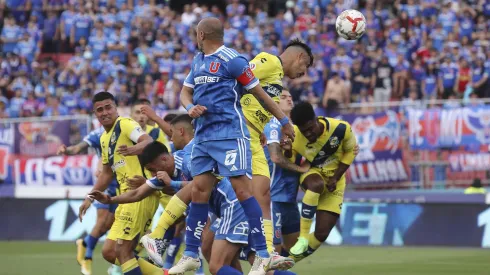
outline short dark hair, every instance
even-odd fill
[[[153,142],[147,145],[139,156],[139,159],[142,166],[145,166],[153,161],[159,156],[163,154],[169,154],[168,148],[163,144],[157,141],[153,141]]]
[[[294,106],[294,107],[291,112],[291,117],[293,124],[294,124],[300,127],[310,121],[315,120],[316,116],[313,107],[310,103],[306,102],[301,102]]]
[[[169,123],[172,125],[174,125],[181,122],[188,123],[190,125],[192,125],[192,121],[193,119],[187,114],[180,114],[182,115],[178,115]]]
[[[149,105],[150,107],[151,103],[148,99],[144,99],[144,98],[142,99],[138,99],[133,102],[131,106],[142,105]]]
[[[310,64],[309,62],[308,67],[310,67],[313,65],[314,59],[311,48],[305,43],[299,39],[297,38],[292,40],[286,45],[287,46],[283,49],[285,50],[290,47],[299,47],[303,49],[306,52],[310,59]]]
[[[166,122],[170,123],[176,116],[177,118],[177,114],[171,113],[168,114],[164,116],[166,117],[163,118],[165,122]]]
[[[115,102],[115,98],[111,93],[104,91],[103,91],[94,95],[93,99],[92,100],[92,104],[96,104],[94,103],[98,102],[109,99]]]

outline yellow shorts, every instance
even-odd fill
[[[126,240],[132,240],[139,236],[143,236],[150,227],[152,219],[158,207],[158,202],[159,196],[155,195],[151,195],[141,201],[128,204],[120,204],[115,213],[115,220],[106,239],[114,240],[115,241],[119,239]]]
[[[264,152],[264,147],[261,146],[260,141],[260,136],[257,131],[248,126],[251,138],[250,144],[251,148],[252,156],[252,175],[261,175],[270,178],[269,166]]]
[[[337,183],[336,189],[334,192],[330,192],[325,188],[320,196],[318,205],[316,210],[322,210],[340,214],[342,206],[346,184],[345,175]],[[328,177],[333,176],[334,171],[325,171],[320,168],[313,167],[309,171],[305,173],[300,176],[300,184],[303,184],[303,181],[309,176],[313,174],[317,174],[321,176],[325,184],[327,183]]]
[[[162,192],[160,192],[160,196],[159,201],[160,205],[164,208],[166,208],[166,206],[167,206],[169,202],[172,197],[172,196],[165,194]]]

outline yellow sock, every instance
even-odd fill
[[[138,263],[140,267],[141,271],[143,275],[162,275],[162,269],[150,263],[144,259],[140,257],[139,259],[138,257]]]
[[[159,219],[156,227],[150,235],[151,238],[156,239],[162,239],[170,226],[174,224],[176,220],[180,218],[184,213],[188,206],[177,196],[173,196],[167,205],[167,207]]]
[[[138,261],[134,258],[132,258],[132,259],[122,264],[121,269],[122,267],[122,272],[126,275],[142,275],[141,269],[140,268],[138,264]]]
[[[265,219],[263,221],[265,237],[266,241],[267,249],[269,253],[271,253],[275,251],[275,248],[273,242],[273,225],[271,220]]]
[[[323,243],[319,241],[314,235],[314,233],[310,233],[312,234],[309,234],[308,239],[309,242],[308,243],[309,247],[313,249],[313,250],[317,250],[321,245]]]
[[[318,205],[320,194],[307,190],[303,198],[302,203],[302,208],[300,224],[300,236],[307,239],[311,228],[312,220],[316,212],[316,209]]]

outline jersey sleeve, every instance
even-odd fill
[[[88,135],[83,138],[83,141],[93,148],[101,146],[100,145],[100,138],[101,134],[100,129],[96,129],[96,130],[91,131]]]
[[[266,137],[267,143],[268,144],[276,143],[280,143],[281,134],[280,130],[281,128],[273,119],[268,123],[264,129],[264,133]]]
[[[344,153],[340,160],[340,162],[341,162],[348,165],[352,164],[355,158],[354,152],[354,148],[356,145],[356,138],[352,131],[352,130],[351,126],[347,123],[346,122],[347,126],[345,136],[343,141],[342,142],[342,148]]]
[[[249,90],[259,85],[259,80],[255,76],[250,67],[249,64],[245,58],[240,56],[234,58],[228,62],[228,69],[230,73],[239,83],[243,85],[246,90]]]
[[[137,143],[139,138],[145,134],[146,134],[137,122],[131,119],[124,119],[122,120],[121,121],[121,132],[125,135],[135,143]]]
[[[193,64],[190,71],[186,77],[183,84],[185,86],[193,89],[195,85],[193,73]]]
[[[185,181],[189,181],[193,179],[192,178],[190,170],[190,155],[188,154],[183,150],[178,150],[173,154],[174,158],[175,166],[176,169],[181,171],[181,176],[182,176],[179,180]]]
[[[164,183],[160,181],[155,177],[152,178],[147,180],[146,183],[148,185],[152,188],[158,190],[159,190],[163,189],[164,185]]]

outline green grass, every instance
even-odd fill
[[[315,254],[301,262],[292,270],[298,274],[314,275],[318,274],[341,275],[420,275],[424,274],[437,275],[460,275],[464,274],[479,275],[490,274],[490,250],[480,249],[450,248],[404,248],[382,247],[333,247],[323,246]],[[75,243],[22,242],[0,242],[0,275],[64,275],[79,274],[79,267],[75,260]],[[93,275],[105,275],[109,265],[101,258],[99,244],[95,253]],[[249,265],[244,263],[244,267]]]

